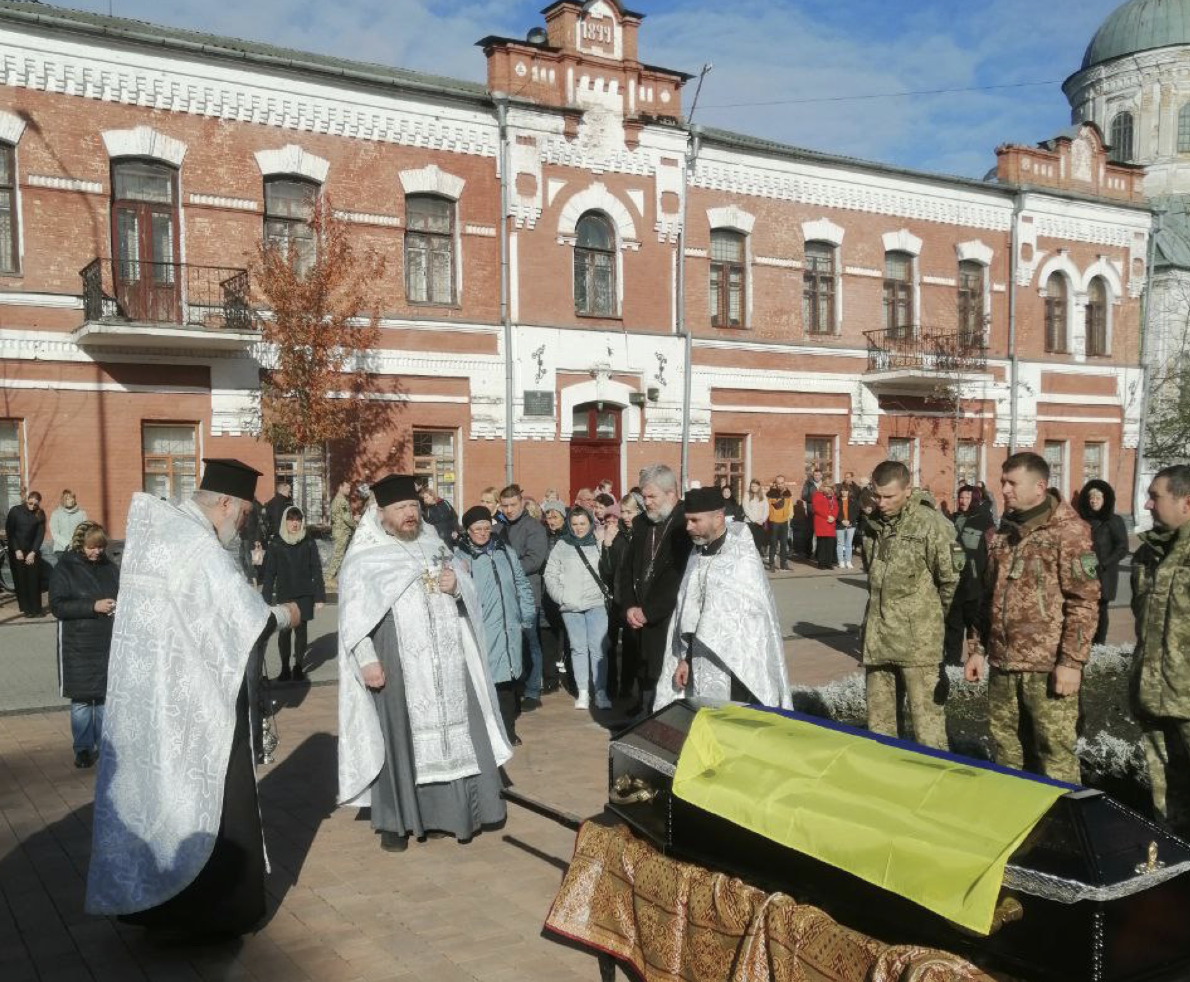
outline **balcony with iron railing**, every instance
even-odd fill
[[[906,327],[865,332],[868,348],[868,364],[865,379],[869,384],[877,382],[933,386],[957,380],[975,380],[986,375],[988,358],[985,333],[980,330],[945,333],[924,327]]]
[[[75,333],[77,342],[90,345],[135,344],[157,347],[202,347],[220,349],[242,349],[259,339],[250,302],[249,277],[247,269],[180,263],[96,258],[81,270],[84,323]]]

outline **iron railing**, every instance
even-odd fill
[[[942,376],[986,371],[987,363],[986,340],[982,331],[970,332],[940,333],[926,328],[899,328],[864,332],[868,343],[868,372],[880,372],[910,370]]]
[[[158,262],[96,258],[80,271],[85,321],[91,322],[124,322],[173,325],[218,330],[250,330],[253,318],[249,300],[249,278],[247,269]]]

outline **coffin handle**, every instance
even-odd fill
[[[624,805],[648,802],[654,799],[658,792],[641,778],[622,775],[613,783],[609,797],[612,803],[618,805]]]
[[[1023,904],[1015,897],[1002,897],[997,905],[993,915],[989,935],[996,934],[1007,924],[1021,921],[1024,916]]]

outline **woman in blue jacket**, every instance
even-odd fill
[[[455,554],[470,571],[480,602],[487,650],[486,654],[507,736],[514,745],[522,743],[515,733],[515,720],[518,713],[516,688],[524,673],[523,648],[523,631],[533,623],[535,606],[532,590],[518,558],[506,548],[503,542],[492,535],[493,516],[483,505],[470,508],[463,516],[463,533]]]

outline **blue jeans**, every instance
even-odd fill
[[[846,528],[836,528],[837,563],[841,566],[852,561],[852,551],[855,529],[854,525]]]
[[[97,751],[100,741],[104,711],[104,700],[92,701],[72,701],[70,709],[70,720],[75,754]]]
[[[597,697],[606,695],[608,652],[608,625],[606,608],[602,605],[583,611],[561,613],[570,639],[575,682],[579,696],[587,694],[592,671],[594,675],[595,693]]]
[[[529,698],[539,699],[541,695],[543,658],[538,627],[540,616],[540,611],[535,609],[533,620],[529,625],[524,627],[524,632],[527,637],[530,656],[530,668],[525,685],[524,696]]]

